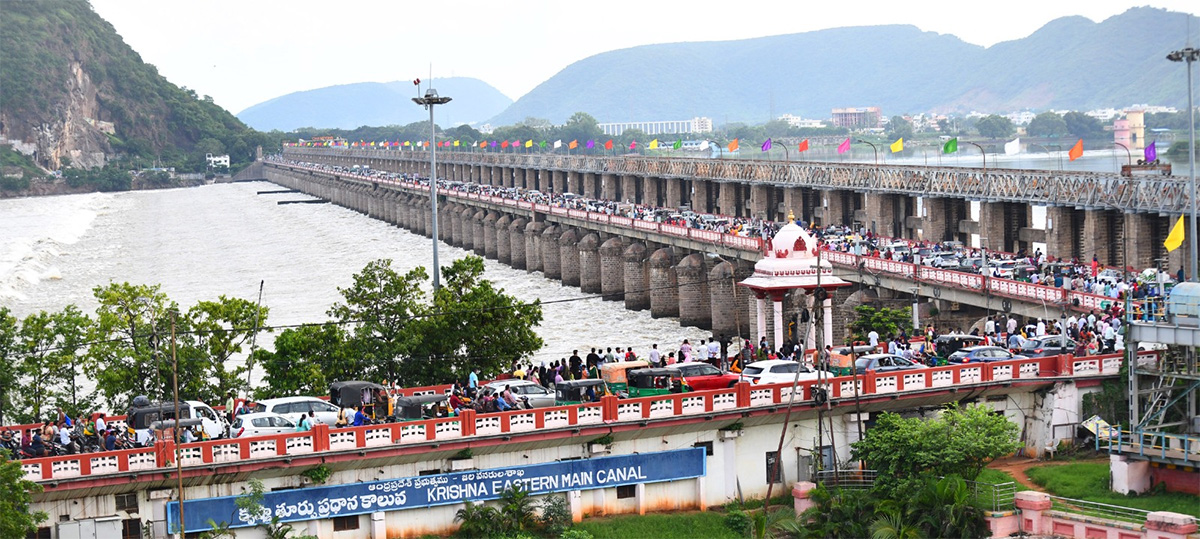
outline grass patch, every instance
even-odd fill
[[[1030,489],[1016,480],[1012,475],[1007,472],[995,469],[985,467],[975,481],[982,483],[997,484],[1007,483],[1011,482],[1015,484],[1015,488],[1018,492]]]
[[[1193,495],[1179,493],[1157,492],[1145,494],[1124,495],[1111,491],[1109,485],[1109,464],[1104,462],[1079,462],[1070,464],[1029,468],[1026,473],[1033,482],[1041,486],[1050,494],[1061,497],[1134,508],[1150,511],[1168,511],[1200,517],[1200,506]]]
[[[742,536],[729,529],[724,523],[725,513],[712,511],[705,512],[690,511],[673,513],[658,513],[643,515],[628,515],[588,518],[577,524],[573,528],[591,533],[595,539],[642,539],[652,537],[658,539],[693,539],[698,537],[716,539],[742,539]]]

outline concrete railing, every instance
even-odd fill
[[[512,435],[541,431],[683,418],[688,416],[786,406],[794,393],[796,404],[812,405],[815,389],[823,389],[832,400],[865,398],[898,396],[961,387],[975,387],[1057,377],[1118,374],[1121,356],[1098,356],[1094,358],[1076,358],[1067,355],[986,363],[977,363],[882,373],[871,371],[859,376],[847,376],[789,384],[753,385],[742,381],[731,388],[628,399],[606,396],[594,403],[484,414],[468,410],[454,417],[335,429],[322,424],[306,432],[206,441],[182,445],[179,452],[183,467],[210,466],[327,452],[350,451]],[[29,459],[21,463],[27,479],[43,482],[155,470],[174,466],[175,444],[167,439],[147,448]]]
[[[1008,299],[1043,305],[1065,306],[1074,311],[1083,312],[1100,311],[1117,300],[1105,296],[971,273],[955,271],[838,251],[824,250],[821,255],[835,266],[891,275],[928,284],[952,287]],[[437,192],[444,196],[524,209],[547,214],[682,238],[749,252],[762,252],[762,239],[629,218],[505,198],[442,188]],[[419,190],[419,194],[427,194],[428,188],[409,181],[393,181],[347,172],[333,173],[324,169],[289,164],[280,166],[311,171],[359,181],[391,185],[410,190]]]

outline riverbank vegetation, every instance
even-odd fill
[[[386,259],[369,263],[342,292],[343,301],[329,308],[330,322],[282,329],[273,351],[253,347],[257,334],[274,332],[269,319],[270,309],[248,299],[223,296],[184,307],[166,295],[158,285],[118,283],[95,287],[93,293],[100,306],[90,316],[71,304],[58,312],[41,312],[19,319],[0,306],[0,423],[20,423],[46,419],[58,406],[71,415],[102,410],[121,414],[137,394],[154,400],[171,400],[173,376],[178,371],[180,398],[218,403],[229,393],[269,396],[327,394],[329,381],[358,379],[412,386],[446,383],[465,377],[471,368],[490,378],[543,346],[534,329],[543,320],[540,303],[523,304],[484,278],[483,260],[472,255],[443,268],[444,285],[431,296],[425,292],[426,271],[420,267],[400,276]],[[264,383],[252,388],[248,368],[265,369]]]

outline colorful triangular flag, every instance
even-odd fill
[[[605,149],[608,150],[612,150],[613,148],[613,141],[614,140],[610,139],[604,144]]]
[[[1083,155],[1083,142],[1080,138],[1077,143],[1072,147],[1068,154],[1069,157],[1069,161],[1073,161],[1077,159]]]
[[[839,154],[843,154],[850,150],[851,143],[851,139],[849,137],[844,141],[837,147],[837,151]]]
[[[799,143],[798,147],[798,151],[801,152],[807,151],[809,148],[809,139],[805,139]]]
[[[772,141],[769,137],[762,145],[762,151],[764,152],[769,151],[772,147]]]
[[[682,145],[682,140],[678,140],[673,144],[672,149],[676,150],[681,149]]]
[[[1184,216],[1181,215],[1171,230],[1168,236],[1164,242],[1164,245],[1169,253],[1179,248],[1182,244],[1185,238]]]
[[[734,151],[738,151],[739,147],[739,139],[735,138],[733,141],[728,144],[728,151],[732,152]]]
[[[954,153],[957,151],[958,144],[957,137],[947,140],[943,146],[943,153],[947,154]]]
[[[1152,141],[1144,150],[1144,157],[1146,163],[1152,163],[1157,160],[1156,141]]]
[[[1004,147],[1005,155],[1017,155],[1020,151],[1020,141],[1019,137],[1009,142],[1005,143]]]
[[[577,140],[573,140],[568,144],[568,148],[573,150],[577,148],[578,146],[578,142]]]
[[[595,145],[595,141],[593,139],[589,139],[586,144],[586,148],[589,149],[594,149]]]
[[[658,147],[658,139],[653,139],[648,145],[648,149],[657,149]]]
[[[890,145],[890,149],[892,153],[896,153],[904,150],[904,144],[902,136]]]
[[[533,141],[532,139],[528,139],[525,144],[525,148],[532,148],[533,146]]]

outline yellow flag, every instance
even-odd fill
[[[460,146],[460,142],[459,140],[455,140],[453,143],[454,148],[455,147],[459,147]]]
[[[533,146],[533,142],[531,138],[530,140],[526,140],[528,141],[524,144],[525,148],[530,148]]]
[[[657,149],[658,147],[658,139],[654,139],[649,143],[648,148],[651,149]]]
[[[1184,216],[1182,214],[1172,228],[1168,236],[1164,242],[1164,245],[1169,253],[1173,251],[1181,246],[1185,238]]]
[[[903,138],[899,138],[899,139],[890,145],[891,152],[896,153],[904,150]]]

